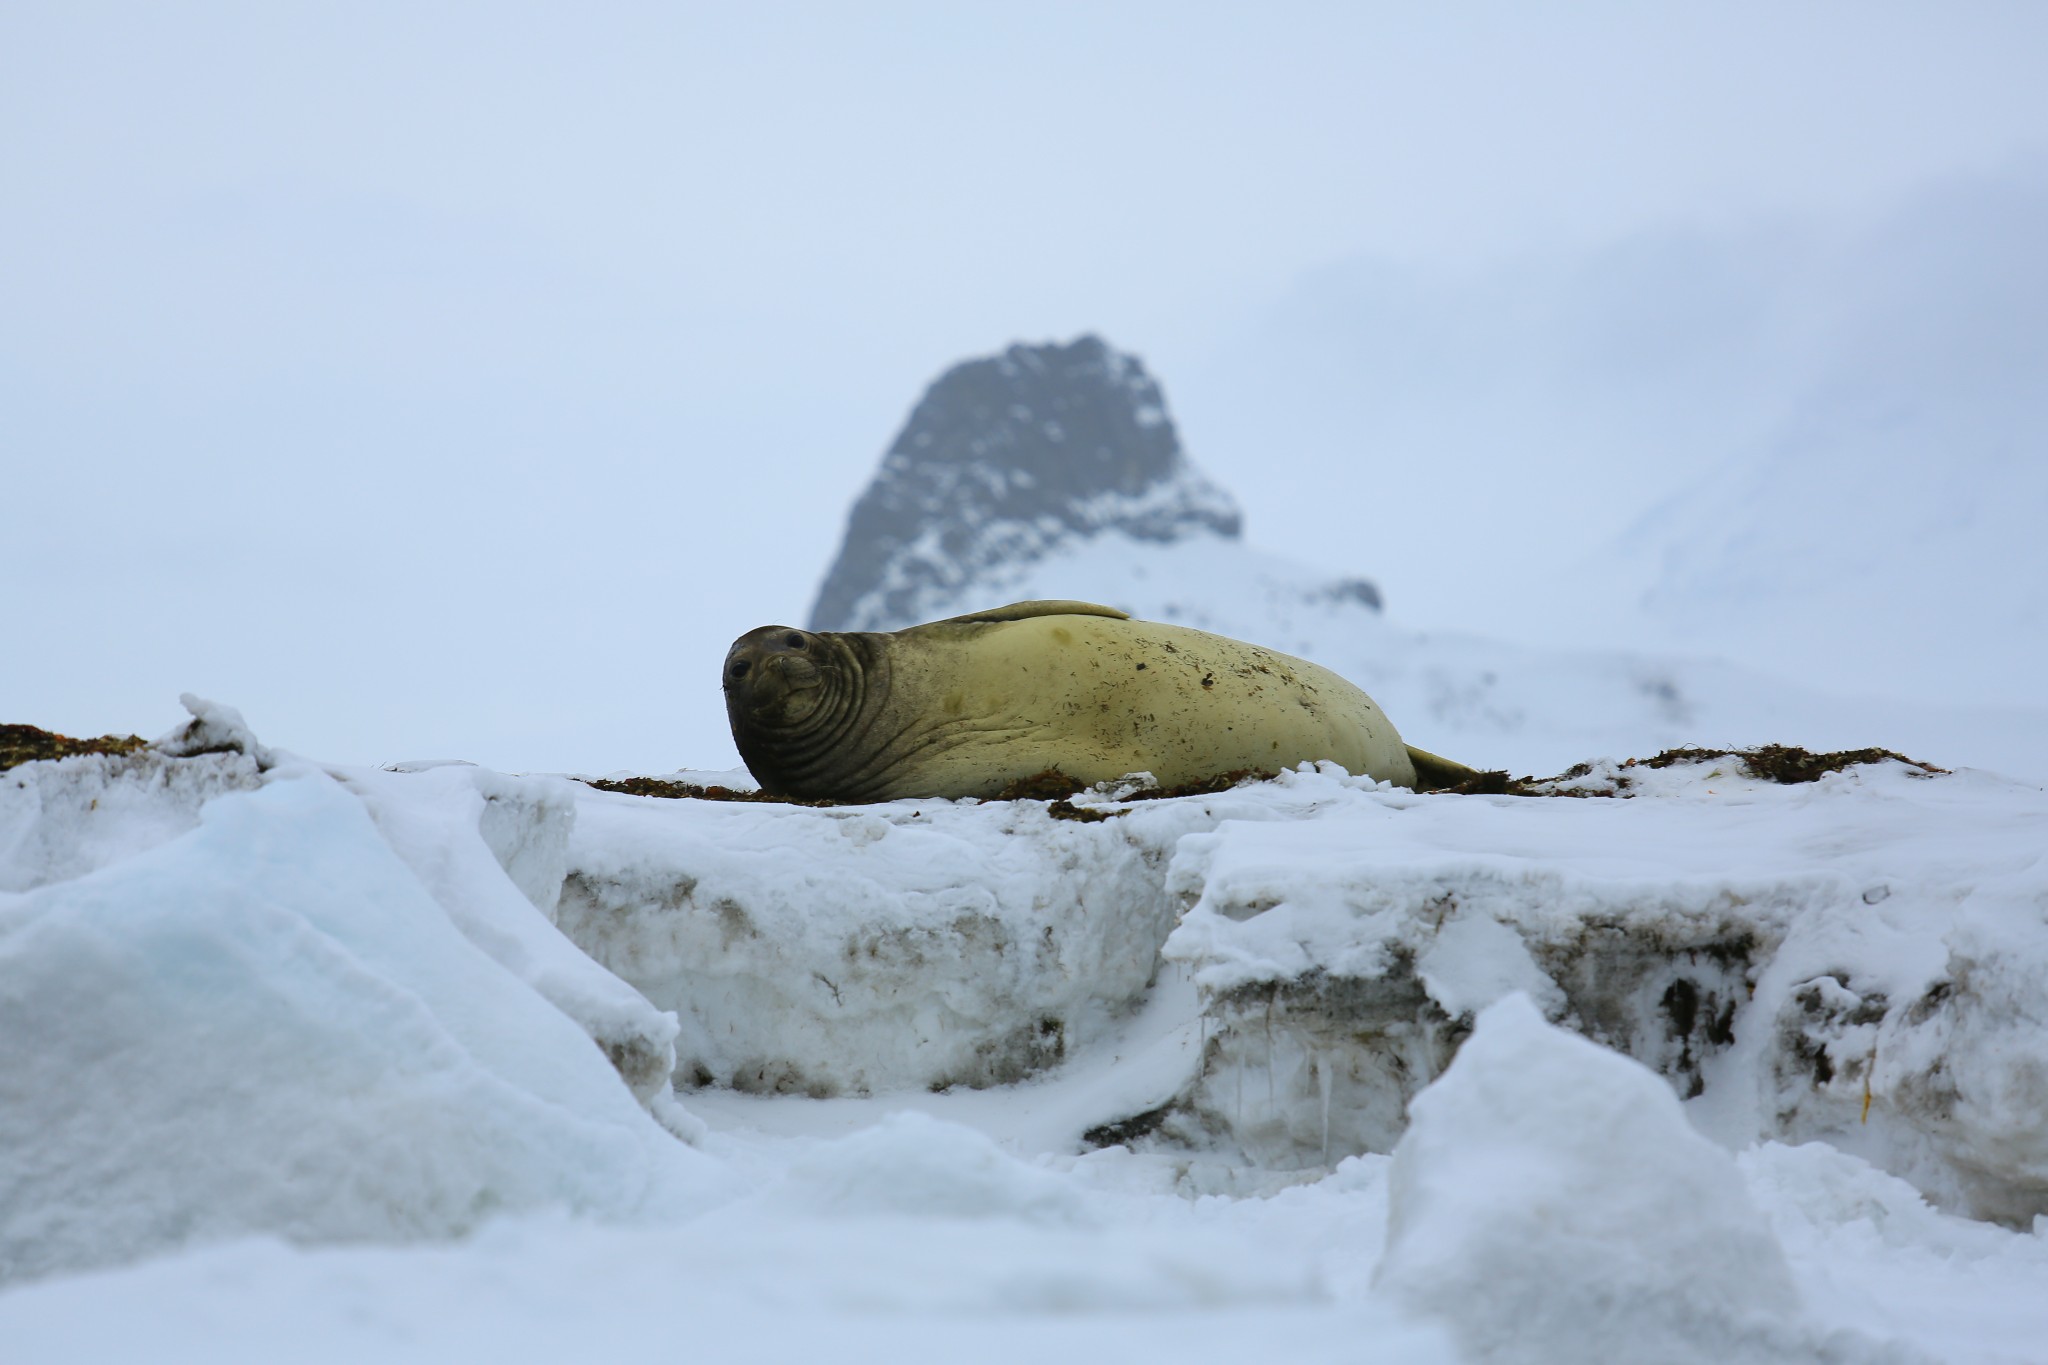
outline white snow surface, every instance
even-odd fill
[[[1503,1361],[1651,1359],[1672,1364],[1811,1359],[1811,1344],[1787,1338],[1786,1325],[1798,1303],[1787,1262],[1728,1154],[1692,1129],[1670,1089],[1639,1065],[1548,1026],[1527,996],[1515,993],[1488,1007],[1443,1079],[1418,1097],[1391,1166],[1389,1232],[1375,1282],[1401,1302],[1453,1322],[1456,1335],[1473,1353]],[[1549,1252],[1537,1268],[1526,1260],[1532,1246]]]
[[[682,1349],[714,1358],[1432,1361],[2041,1361],[2048,1312],[2048,795],[1993,773],[1871,765],[1779,787],[1724,759],[1653,769],[1606,760],[1567,785],[1586,797],[1422,797],[1323,768],[1209,796],[1142,801],[1085,793],[1072,821],[1037,803],[913,802],[834,808],[642,798],[445,763],[392,772],[326,768],[248,740],[227,752],[71,758],[0,775],[0,1336],[6,1360],[547,1360]],[[672,1054],[680,1091],[645,1080]]]
[[[680,1069],[687,1078],[761,1092],[826,1095],[1018,1080],[1061,1052],[1100,1040],[1145,995],[1175,911],[1158,870],[1161,851],[1190,817],[1176,813],[1159,835],[1152,821],[1077,823],[1052,819],[1040,801],[973,806],[935,800],[828,809],[792,808],[769,820],[752,804],[660,801],[593,791],[581,801],[559,922],[592,956],[681,1018]]]
[[[386,1241],[462,1234],[499,1211],[565,1206],[618,1217],[698,1207],[719,1181],[713,1165],[660,1130],[570,1019],[471,944],[376,831],[363,804],[324,774],[305,770],[207,804],[197,830],[113,866],[0,901],[0,1030],[11,1041],[0,1078],[0,1265],[10,1277],[123,1260],[194,1241],[262,1231],[306,1241]]]

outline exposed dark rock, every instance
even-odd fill
[[[1118,1145],[1128,1146],[1149,1136],[1175,1113],[1174,1104],[1167,1103],[1120,1120],[1097,1125],[1085,1131],[1082,1136],[1083,1144],[1092,1149]]]
[[[893,629],[925,618],[929,605],[992,566],[1033,562],[1061,543],[1110,531],[1161,544],[1200,535],[1236,539],[1242,520],[1235,501],[1185,460],[1160,388],[1140,362],[1089,334],[1066,344],[1015,345],[999,356],[965,362],[942,374],[921,399],[852,512],[844,543],[823,584],[808,625],[815,630]],[[1344,591],[1376,606],[1378,593],[1369,582],[1351,581]]]

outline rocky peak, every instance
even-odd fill
[[[1186,461],[1159,386],[1138,360],[1087,334],[1066,344],[1014,345],[1002,354],[956,364],[927,389],[851,513],[846,537],[811,612],[811,629],[892,629],[927,617],[929,609],[990,570],[1030,563],[1058,547],[1109,533],[1161,544],[1202,536],[1236,541],[1242,518],[1234,500]]]

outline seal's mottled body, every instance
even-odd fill
[[[724,684],[735,741],[749,768],[767,791],[802,799],[885,800],[906,797],[993,797],[1018,780],[1053,769],[1085,785],[1144,770],[1170,788],[1241,770],[1275,772],[1307,760],[1332,760],[1350,771],[1415,786],[1416,758],[1443,764],[1408,748],[1370,696],[1327,669],[1287,655],[1189,628],[1131,619],[1113,609],[1075,602],[1029,602],[889,633],[813,633],[767,626],[741,637],[728,655]]]

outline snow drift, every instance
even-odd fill
[[[559,1206],[622,1218],[702,1208],[719,1184],[709,1162],[667,1134],[640,1105],[589,1034],[546,998],[547,973],[507,970],[516,942],[543,943],[552,931],[494,864],[465,868],[466,913],[452,916],[381,833],[364,803],[326,773],[290,760],[259,774],[249,752],[173,757],[162,752],[27,765],[5,777],[16,835],[7,878],[36,888],[0,900],[0,1087],[0,1279],[125,1260],[191,1242],[262,1231],[317,1242],[456,1236],[505,1211]],[[563,975],[589,995],[603,972],[562,942]],[[487,923],[482,911],[498,885],[533,923]],[[123,859],[95,827],[102,812],[144,847]],[[627,1024],[629,988],[611,979],[612,1023]],[[675,1025],[640,1002],[641,1023],[666,1042]],[[491,939],[495,954],[479,948],[464,928]]]

